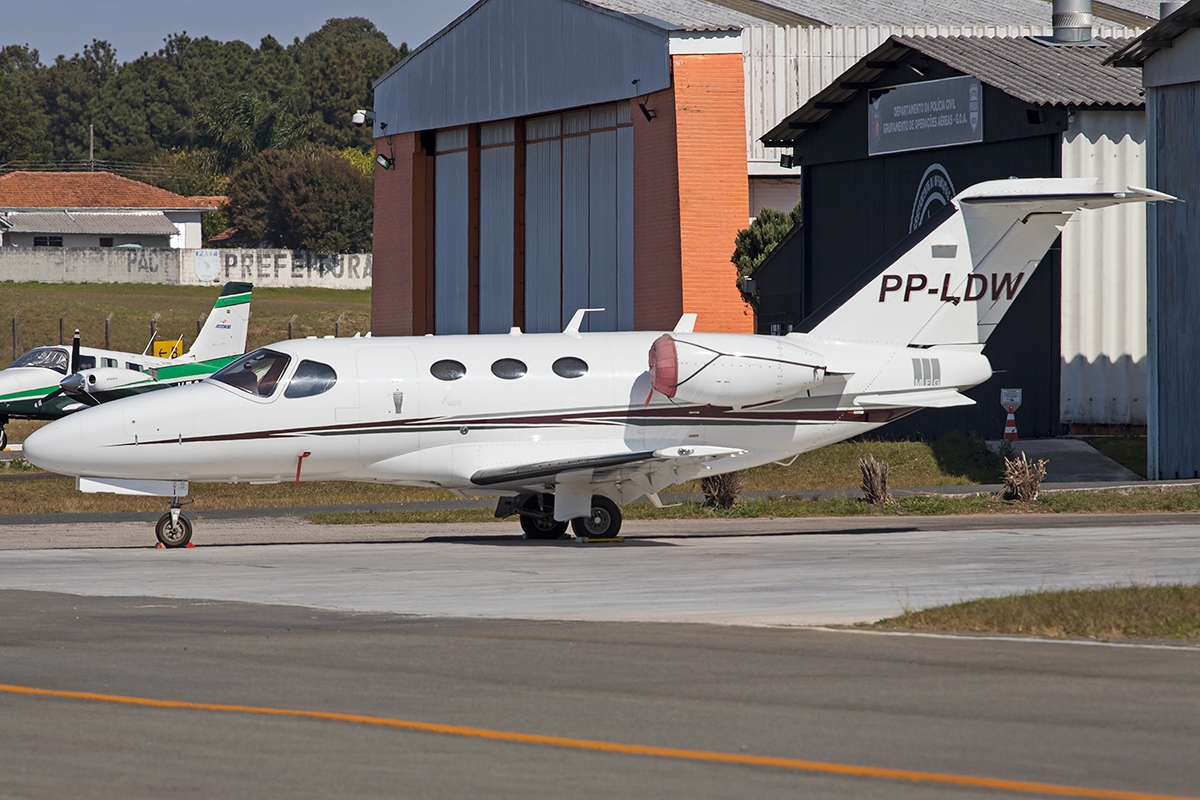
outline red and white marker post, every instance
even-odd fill
[[[1022,405],[1022,389],[1016,388],[1014,389],[1001,389],[1001,406],[1006,409],[1007,414],[1003,438],[1005,440],[1014,441],[1019,439],[1016,426],[1015,411]]]

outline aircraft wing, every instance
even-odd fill
[[[480,487],[518,489],[534,484],[629,484],[637,491],[633,499],[644,494],[652,494],[674,483],[693,478],[706,461],[745,454],[741,449],[698,445],[673,447],[658,450],[618,453],[481,469],[472,475],[471,482]]]

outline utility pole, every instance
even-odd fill
[[[88,165],[89,171],[94,171],[95,166],[94,157],[94,124],[89,124],[89,156]]]

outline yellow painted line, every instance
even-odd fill
[[[73,699],[145,707],[305,718],[370,725],[446,735],[601,752],[705,762],[771,767],[815,773],[950,785],[1062,797],[1099,798],[1103,800],[1200,800],[1195,798],[1129,791],[1111,790],[973,776],[852,765],[787,758],[638,745],[513,732],[354,714],[227,704],[199,703],[73,691],[51,690],[23,686],[0,684],[0,693]]]

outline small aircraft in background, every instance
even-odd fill
[[[173,497],[171,508],[156,524],[157,539],[169,548],[188,544],[193,525],[179,510],[190,481],[269,483],[308,480],[348,480],[430,487],[498,496],[496,516],[517,515],[528,539],[559,538],[570,524],[580,538],[614,538],[621,526],[620,506],[644,497],[658,506],[662,489],[694,478],[755,467],[863,434],[921,409],[973,404],[962,392],[993,375],[982,347],[1066,223],[1077,210],[1175,198],[1146,189],[1096,193],[1093,179],[1014,179],[975,184],[786,337],[693,332],[695,315],[685,314],[672,332],[581,333],[585,309],[578,311],[562,333],[304,340],[275,343],[237,359],[206,380],[157,397],[132,397],[56,421],[26,439],[26,457],[44,469],[76,477],[79,490]]]
[[[72,347],[58,346],[38,347],[22,355],[0,373],[0,450],[8,444],[4,427],[10,419],[56,419],[84,408],[124,397],[204,379],[245,352],[252,287],[249,283],[229,282],[224,287],[188,353],[168,358],[80,346],[79,331],[75,332]]]

